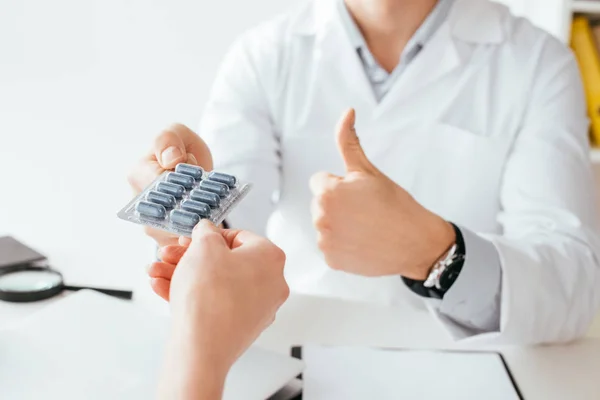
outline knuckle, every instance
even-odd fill
[[[322,232],[328,231],[330,227],[327,217],[323,216],[318,216],[314,221],[314,225],[317,230],[317,231]]]
[[[170,128],[165,129],[158,135],[156,137],[154,141],[154,150],[162,150],[166,143],[170,143],[178,140],[178,136],[175,130]]]
[[[290,294],[290,289],[287,283],[284,280],[282,287],[280,298],[280,302],[281,304],[285,302],[288,298]]]
[[[326,253],[330,251],[332,246],[331,247],[331,242],[327,236],[325,235],[319,235],[317,239],[317,244],[319,249],[324,253]]]
[[[317,202],[318,200],[318,204],[322,209],[326,209],[330,207],[332,202],[334,201],[334,194],[335,196],[334,190],[330,189],[327,189],[322,192],[318,197]]]
[[[156,263],[154,262],[150,264],[149,264],[146,269],[146,272],[148,276],[152,277],[153,274],[155,270],[155,267]]]
[[[340,271],[344,270],[343,269],[343,265],[334,257],[333,257],[329,254],[325,253],[324,256],[326,264],[333,270]]]
[[[272,251],[272,255],[274,262],[282,267],[285,265],[286,259],[286,255],[284,251],[278,247],[274,245],[273,246]]]
[[[269,242],[269,246],[264,249],[262,253],[265,261],[262,269],[265,274],[269,276],[273,277],[281,275],[285,265],[286,259],[286,254],[280,248]]]
[[[191,131],[188,127],[180,123],[173,123],[166,128],[162,130],[159,134],[155,139],[155,148],[166,142],[177,140]]]
[[[337,262],[336,261],[328,260],[327,263],[330,268],[334,270],[339,271],[343,270],[342,266]]]
[[[335,192],[339,191],[343,184],[343,181],[338,179],[333,179],[329,181],[329,185],[328,185],[330,193],[331,192]]]
[[[337,180],[330,182],[328,186],[317,196],[317,201],[318,205],[324,209],[330,209],[335,206],[335,204],[338,200],[340,193],[342,189],[342,182]]]
[[[220,234],[216,232],[211,231],[209,232],[204,232],[199,235],[198,236],[198,242],[200,245],[213,246],[217,244],[223,240],[221,235]]]
[[[155,147],[159,145],[165,138],[168,138],[176,134],[169,128],[165,128],[167,129],[164,129],[156,136],[154,141]]]

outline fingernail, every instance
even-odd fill
[[[161,154],[161,163],[163,167],[173,164],[174,162],[178,160],[182,157],[182,153],[179,148],[175,146],[171,146],[164,150]]]

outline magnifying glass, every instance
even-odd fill
[[[131,299],[133,294],[132,291],[128,291],[65,285],[62,274],[58,271],[43,267],[28,266],[17,270],[10,270],[4,273],[0,274],[0,300],[11,302],[30,302],[42,300],[49,298],[58,294],[65,290],[75,291],[85,289],[90,289],[115,297],[123,299]]]

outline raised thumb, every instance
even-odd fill
[[[366,156],[362,148],[354,127],[355,123],[355,113],[354,109],[348,109],[338,122],[336,135],[338,148],[346,167],[346,172],[371,172],[375,169]]]

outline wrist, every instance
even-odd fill
[[[171,335],[173,339],[185,343],[190,343],[190,353],[196,355],[196,362],[203,368],[206,364],[217,373],[222,375],[226,375],[235,360],[235,356],[231,352],[231,346],[228,346],[224,338],[227,337],[222,330],[222,326],[214,311],[209,309],[204,304],[198,304],[197,296],[191,294],[182,298],[184,301],[183,307],[179,307],[171,312],[172,328]]]
[[[415,275],[410,277],[411,279],[424,280],[428,277],[429,273],[434,265],[444,257],[456,241],[456,233],[451,223],[436,215],[435,215],[426,234],[427,242],[423,256],[416,268]]]
[[[215,399],[221,399],[224,387],[225,380],[231,366],[226,357],[218,352],[205,333],[210,330],[195,321],[193,317],[186,322],[173,321],[171,332],[167,348],[166,360],[160,386],[160,397],[166,399],[176,398],[187,399],[194,399],[198,398],[210,400]]]

